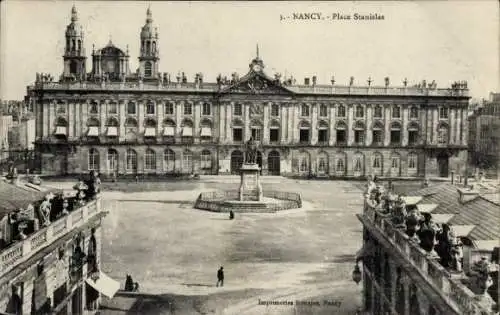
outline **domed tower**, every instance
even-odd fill
[[[78,22],[78,15],[75,6],[73,6],[71,12],[71,23],[67,26],[65,34],[66,42],[63,58],[64,62],[64,68],[63,77],[64,79],[73,80],[85,79],[86,71],[86,58],[84,44],[84,34],[81,26]]]
[[[157,29],[153,27],[153,22],[151,10],[152,9],[148,8],[147,13],[146,24],[142,28],[140,36],[141,43],[140,47],[139,66],[139,75],[146,79],[158,78],[158,65],[159,61],[158,38],[158,34]]]

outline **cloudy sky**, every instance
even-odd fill
[[[454,80],[467,80],[473,97],[487,97],[490,91],[499,91],[499,10],[497,1],[347,2],[218,2],[100,1],[30,1],[8,0],[1,2],[0,83],[0,99],[22,99],[25,94],[26,86],[34,81],[36,72],[47,72],[57,77],[61,74],[65,27],[70,21],[71,6],[75,4],[79,14],[79,20],[85,32],[85,45],[88,57],[87,72],[91,70],[91,57],[92,43],[99,49],[110,41],[124,50],[128,44],[131,56],[130,69],[137,69],[140,27],[145,23],[147,6],[151,5],[154,21],[160,33],[160,71],[174,73],[185,71],[191,79],[196,72],[204,72],[205,81],[214,81],[217,74],[246,73],[258,42],[268,75],[277,72],[293,76],[301,83],[306,76],[317,75],[319,83],[328,83],[333,74],[338,84],[347,84],[353,75],[357,84],[364,85],[370,75],[376,84],[384,85],[384,77],[389,76],[393,85],[399,85],[406,76],[411,83],[436,80],[438,87],[448,87]],[[280,15],[289,16],[293,13],[320,13],[325,17],[336,13],[346,15],[378,13],[385,19],[376,21],[336,20],[280,20]]]

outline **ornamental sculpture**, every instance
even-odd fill
[[[245,163],[248,164],[256,164],[257,162],[257,145],[253,138],[252,137],[246,142],[246,146]]]

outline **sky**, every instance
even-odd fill
[[[154,22],[159,31],[160,71],[175,74],[183,70],[192,81],[196,72],[203,72],[205,81],[214,81],[219,72],[230,77],[231,72],[247,73],[249,63],[255,56],[257,43],[268,74],[293,75],[301,84],[304,77],[318,76],[318,84],[328,84],[333,74],[337,84],[347,84],[352,75],[356,85],[366,85],[369,76],[373,79],[372,85],[384,85],[384,77],[390,77],[391,85],[401,85],[405,77],[411,84],[435,80],[440,88],[448,87],[456,80],[467,80],[473,98],[487,98],[491,91],[500,91],[499,80],[499,7],[497,1],[445,1],[283,2],[221,2],[105,1],[30,1],[8,0],[0,2],[0,99],[22,99],[26,92],[26,86],[34,82],[36,72],[50,73],[57,79],[62,72],[65,28],[70,23],[71,7],[75,5],[85,33],[85,46],[87,53],[87,72],[91,70],[92,43],[97,48],[103,48],[110,40],[124,51],[129,45],[131,70],[136,70],[138,63],[140,29],[145,23],[147,7],[151,6]],[[290,16],[294,13],[321,13],[324,18],[334,14],[351,15],[351,20],[280,20],[280,16]],[[354,13],[384,15],[384,20],[366,21],[354,20]]]

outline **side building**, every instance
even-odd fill
[[[12,182],[0,181],[0,314],[95,314],[99,307],[101,292],[112,297],[119,287],[119,283],[106,276],[101,270],[101,222],[105,215],[101,205],[100,197],[85,199],[63,196],[64,192],[20,182],[13,178]]]
[[[174,79],[167,73],[159,73],[159,34],[153,26],[152,12],[148,9],[146,23],[141,29],[139,67],[136,72],[129,71],[129,50],[122,50],[111,43],[99,50],[92,48],[92,70],[87,74],[83,32],[79,26],[77,12],[73,7],[71,23],[67,26],[63,73],[57,83],[49,74],[38,74],[35,83],[27,88],[27,101],[33,106],[37,120],[36,133],[36,149],[41,152],[42,172],[49,174],[76,174],[96,170],[106,175],[191,173],[206,174],[224,174],[237,172],[243,160],[242,145],[252,137],[260,144],[258,159],[263,174],[336,177],[362,177],[368,175],[400,177],[448,176],[451,171],[464,172],[467,156],[467,111],[469,98],[466,82],[456,82],[448,88],[438,88],[435,82],[409,86],[406,78],[401,86],[392,86],[388,77],[383,85],[377,87],[370,78],[365,86],[356,86],[352,77],[349,85],[338,85],[332,77],[331,84],[319,85],[315,76],[298,85],[293,78],[281,78],[280,74],[266,75],[265,66],[258,53],[249,66],[249,71],[241,77],[234,72],[229,78],[219,75],[214,83],[205,82],[201,72],[191,81],[181,72]]]
[[[389,193],[383,193],[382,201],[377,197],[376,188],[367,193],[363,214],[357,215],[363,226],[363,247],[357,258],[357,265],[352,277],[356,281],[363,280],[364,314],[425,315],[498,314],[498,273],[500,228],[497,223],[500,219],[500,204],[479,195],[478,191],[467,189],[448,183],[445,183],[415,191],[405,196],[396,196]],[[362,269],[357,266],[362,261]]]

